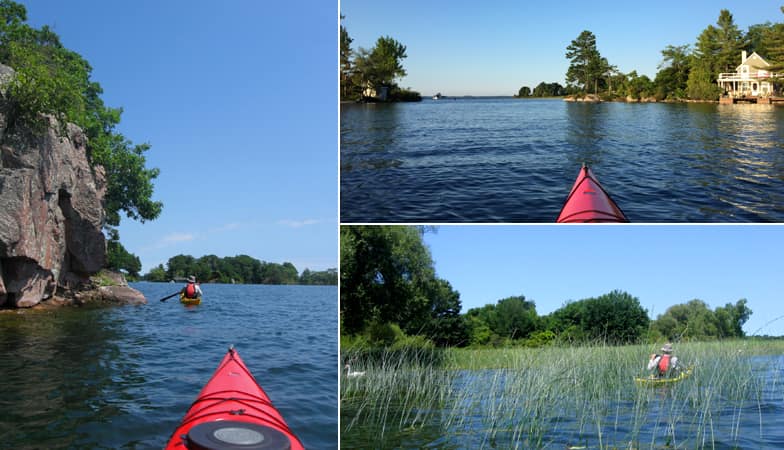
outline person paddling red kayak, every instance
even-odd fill
[[[591,171],[584,163],[556,221],[558,223],[591,222],[629,222],[625,215],[600,184]]]
[[[279,412],[274,407],[265,393],[232,346],[227,353],[211,378],[204,387],[172,435],[166,447],[167,450],[203,449],[288,450],[304,450],[303,445],[290,429]]]

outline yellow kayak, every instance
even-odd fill
[[[668,378],[657,378],[652,375],[648,377],[634,377],[636,384],[643,386],[658,386],[671,384],[676,383],[685,379],[692,375],[692,367],[687,367],[684,371],[680,372],[677,376]]]
[[[191,298],[185,297],[184,294],[180,294],[180,302],[185,305],[188,306],[195,305],[199,305],[201,301],[201,297]]]

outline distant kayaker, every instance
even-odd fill
[[[202,296],[202,291],[199,286],[196,282],[196,277],[192,275],[188,277],[186,286],[181,290],[181,294],[185,297],[191,299],[198,298]]]
[[[662,353],[661,355],[657,354],[652,354],[648,363],[647,368],[648,371],[652,371],[656,377],[666,377],[678,370],[678,358],[672,355],[672,344],[666,342],[661,349]]]

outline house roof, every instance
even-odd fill
[[[760,69],[765,69],[771,65],[763,58],[754,51],[751,55],[746,58],[746,61],[739,65],[736,69],[736,71],[740,71],[740,67],[744,65],[755,68]]]

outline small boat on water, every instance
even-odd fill
[[[604,190],[587,165],[583,165],[556,221],[558,223],[587,222],[629,222],[625,215],[608,193]]]
[[[180,302],[184,305],[188,306],[199,305],[201,301],[201,296],[194,298],[189,298],[185,296],[185,295],[181,293],[180,296]]]
[[[440,92],[434,95],[433,95],[432,99],[434,100],[438,100],[443,98],[444,97]]]
[[[681,381],[691,376],[693,369],[692,367],[687,367],[684,371],[680,372],[677,376],[671,377],[666,378],[656,377],[652,375],[647,377],[635,377],[634,380],[637,385],[644,386],[649,386],[653,387],[658,386],[662,386],[676,383]]]
[[[239,356],[235,349],[231,346],[211,378],[203,388],[170,438],[165,450],[206,449],[225,449],[303,450],[303,445],[291,430]]]

